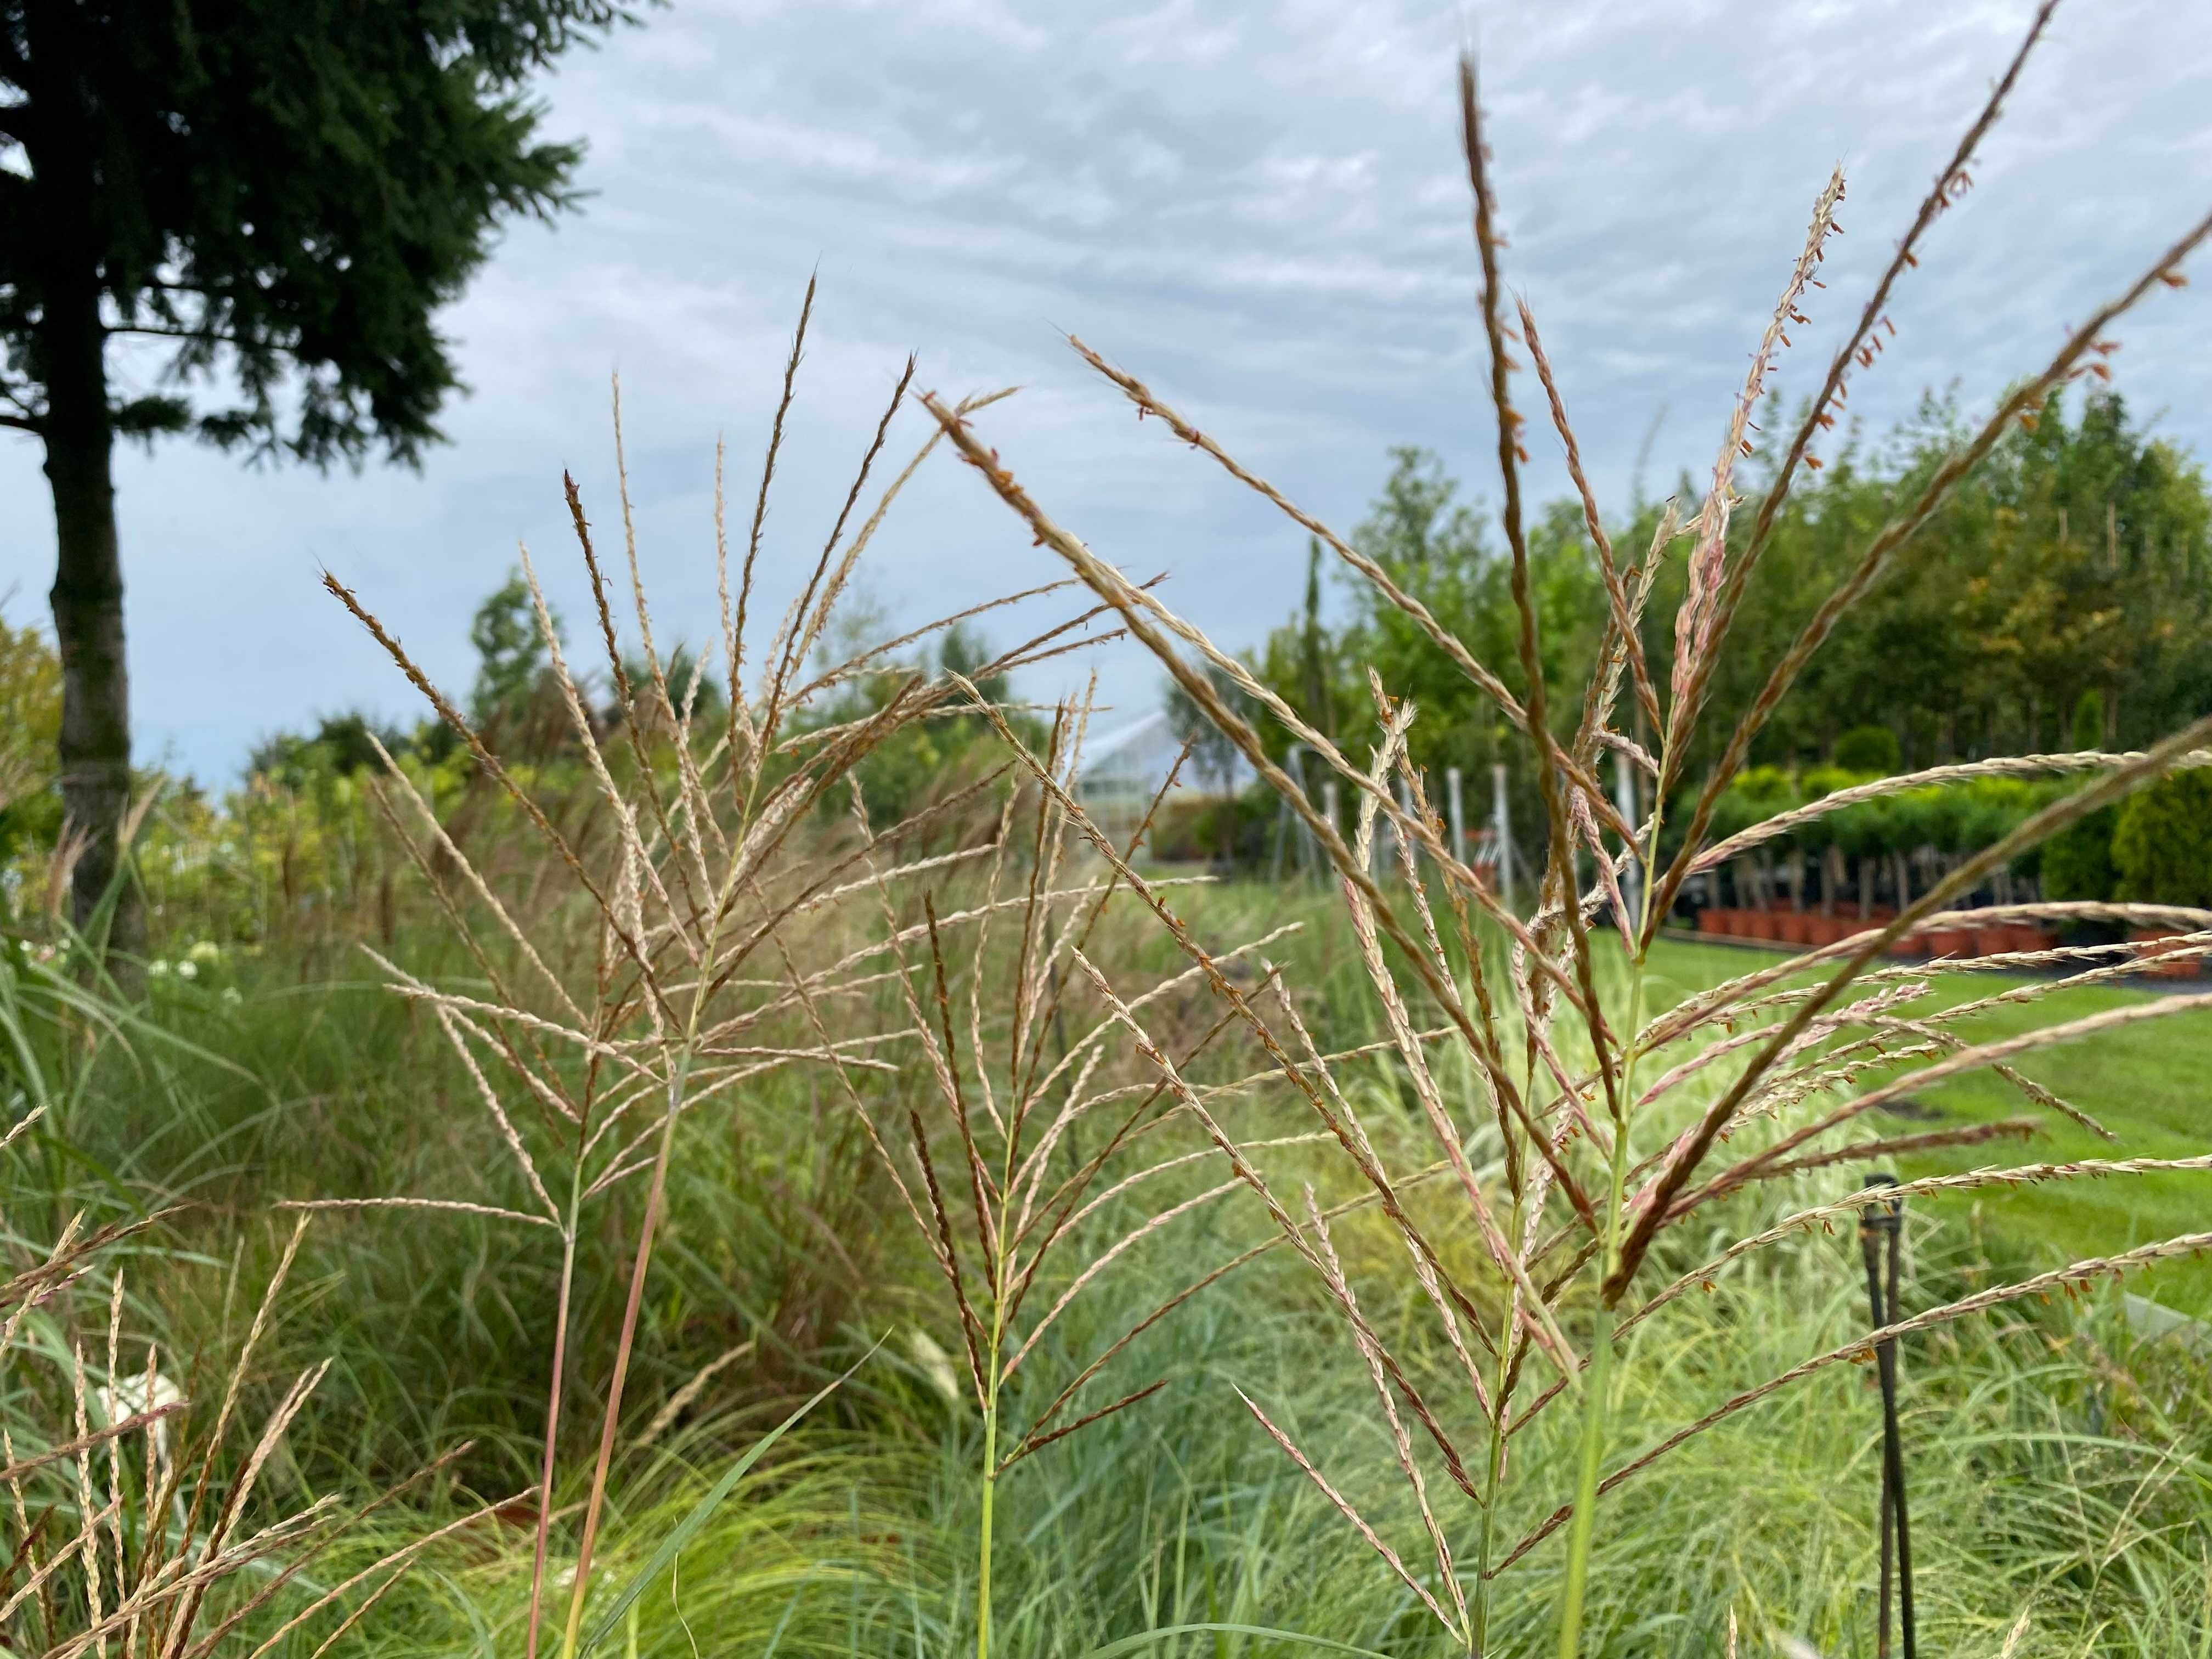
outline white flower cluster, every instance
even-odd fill
[[[156,959],[148,964],[149,977],[158,979],[173,977],[188,981],[197,981],[204,969],[212,969],[220,965],[223,957],[222,948],[213,941],[201,940],[195,943],[177,960]],[[236,1001],[235,994],[228,994],[225,1000]]]

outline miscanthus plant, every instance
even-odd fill
[[[378,957],[394,988],[434,1018],[512,1158],[521,1206],[431,1193],[297,1200],[297,1207],[464,1212],[550,1233],[562,1260],[538,1489],[503,1512],[534,1530],[532,1591],[517,1651],[573,1658],[607,1641],[776,1436],[756,1442],[665,1535],[631,1546],[619,1585],[596,1582],[625,1427],[624,1397],[681,1127],[710,1111],[738,1121],[810,1096],[841,1105],[939,1271],[963,1364],[923,1338],[915,1347],[923,1375],[969,1394],[981,1417],[975,1626],[979,1652],[989,1652],[994,1499],[1000,1478],[1034,1450],[1152,1392],[1150,1386],[1095,1408],[1085,1389],[1135,1331],[1033,1391],[1039,1345],[1074,1297],[1127,1252],[1232,1186],[1171,1194],[1119,1237],[1097,1234],[1211,1148],[1172,1143],[1163,1085],[1124,1076],[1111,1020],[1071,1031],[1070,974],[1119,893],[1120,873],[1070,858],[1066,794],[1079,763],[1088,705],[1058,708],[1046,721],[983,691],[1024,665],[1116,635],[1075,632],[1109,608],[1097,603],[1012,650],[929,673],[901,666],[899,653],[989,609],[1080,585],[1066,578],[826,661],[854,569],[902,488],[945,435],[936,429],[861,517],[860,508],[914,368],[910,359],[799,592],[763,644],[754,621],[764,520],[813,294],[810,284],[744,541],[733,550],[716,524],[720,640],[698,655],[657,647],[623,483],[622,572],[611,577],[573,482],[567,492],[605,659],[590,672],[572,660],[526,551],[521,568],[591,799],[580,806],[507,760],[357,596],[332,576],[325,582],[452,728],[544,849],[520,880],[482,868],[392,757],[376,798],[475,963],[477,983],[435,986]],[[870,809],[869,761],[935,720],[992,721],[1019,745],[1044,745],[1041,786],[1009,754],[942,781],[892,822]],[[580,1234],[604,1199],[641,1188],[621,1326],[611,1353],[580,1352],[574,1340]],[[603,1405],[583,1501],[560,1517],[562,1409],[582,1371]],[[650,1443],[737,1352],[680,1388],[643,1432]],[[1125,994],[1144,1007],[1202,977],[1192,969]],[[1218,1272],[1139,1322],[1141,1331]]]
[[[1455,856],[1404,742],[1417,710],[1374,686],[1378,739],[1370,754],[1347,754],[1194,627],[1092,551],[1030,495],[960,408],[923,398],[963,457],[1143,644],[1304,823],[1334,867],[1406,1088],[1434,1141],[1434,1165],[1391,1170],[1284,987],[1248,995],[1057,786],[1048,757],[1028,755],[1030,770],[1179,943],[1341,1153],[1401,1240],[1409,1291],[1431,1322],[1419,1337],[1377,1328],[1314,1194],[1283,1194],[1219,1124],[1171,1054],[1077,946],[1068,956],[1343,1310],[1422,1525],[1418,1537],[1391,1539],[1339,1495],[1322,1464],[1251,1407],[1459,1650],[1487,1651],[1492,1580],[1562,1529],[1566,1561],[1556,1613],[1562,1659],[1582,1652],[1589,1564],[1605,1497],[1689,1440],[1804,1377],[1868,1355],[1874,1344],[2211,1246],[2212,1232],[2192,1233],[1982,1291],[1802,1361],[1647,1444],[1619,1444],[1609,1414],[1632,1331],[1767,1244],[1852,1213],[1850,1200],[1803,1207],[1714,1253],[1705,1244],[1721,1197],[1817,1169],[1988,1138],[1987,1127],[1865,1139],[1868,1113],[1968,1070],[1994,1069],[2039,1113],[2095,1121],[2010,1067],[2014,1056],[2118,1027],[2203,1010],[2198,1000],[2170,996],[1990,1042],[1960,1034],[1971,1013],[2127,970],[2069,949],[1982,960],[1976,967],[2062,966],[2064,975],[1917,1018],[1911,1006],[1958,962],[1881,965],[1897,940],[1956,923],[1955,905],[2021,851],[2179,766],[2211,763],[2212,716],[2137,754],[2047,757],[2048,769],[2086,781],[1948,872],[1887,924],[1729,981],[1659,1013],[1647,1005],[1650,949],[1686,880],[1810,819],[1888,793],[2035,763],[2015,759],[1881,780],[1717,841],[1713,814],[1765,723],[1837,623],[1900,556],[1962,477],[2072,379],[2102,374],[2113,323],[2142,300],[2183,284],[2182,263],[2212,229],[2201,220],[2001,398],[1983,424],[1866,543],[1856,567],[1783,653],[1702,779],[1685,768],[1713,713],[1708,691],[1780,510],[1855,376],[1874,369],[1889,337],[1888,304],[1953,201],[2051,13],[2048,3],[1916,211],[1781,451],[1771,484],[1748,512],[1732,480],[1790,327],[1805,320],[1845,187],[1840,171],[1827,182],[1731,410],[1704,499],[1685,514],[1671,505],[1647,548],[1616,550],[1582,464],[1561,381],[1526,301],[1510,307],[1473,64],[1460,82],[1504,529],[1520,622],[1516,665],[1484,663],[1384,569],[1096,351],[1071,343],[1137,410],[1286,514],[1409,618],[1491,701],[1532,750],[1547,827],[1541,872],[1527,908],[1516,908]],[[1529,577],[1522,485],[1532,392],[1547,413],[1579,493],[1608,606],[1596,671],[1585,685],[1547,684]],[[1549,1515],[1519,1538],[1500,1528],[1516,1436],[1548,1412],[1579,1414],[1579,1455]],[[1996,1166],[1905,1183],[1899,1194],[1935,1199],[1990,1188],[2212,1166],[2209,1157]],[[2136,906],[2025,904],[1976,918],[2053,921],[2092,915],[2185,930],[2173,949],[2212,951],[2212,913]],[[1273,760],[1260,715],[1308,747],[1358,804],[1350,834]],[[1647,653],[1643,614],[1664,562],[1686,560],[1686,586],[1667,652]],[[1462,1206],[1449,1230],[1402,1199],[1413,1181],[1443,1180]],[[1382,824],[1417,854],[1402,882],[1375,875],[1372,841]],[[1450,1356],[1443,1379],[1420,1378],[1400,1350],[1416,1340]],[[1603,779],[1613,766],[1633,775],[1639,806],[1622,808]]]

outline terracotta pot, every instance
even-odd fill
[[[1812,944],[1812,925],[1819,920],[1816,914],[1790,910],[1778,913],[1778,937],[1784,942],[1802,945]]]
[[[2199,974],[2203,958],[2193,957],[2166,960],[2155,946],[2158,941],[2176,940],[2184,936],[2174,930],[2137,929],[2130,937],[2136,943],[2154,946],[2142,952],[2137,962],[2137,971],[2148,975],[2173,978],[2192,978]],[[2166,948],[2170,951],[2179,947],[2169,944]]]
[[[1990,956],[2003,954],[2016,948],[2014,943],[2014,930],[2009,924],[1995,924],[1978,927],[1971,930],[1973,941],[1972,955]]]
[[[1809,943],[1817,947],[1826,947],[1839,944],[1857,931],[1856,918],[1838,915],[1817,915],[1812,918]]]
[[[1930,931],[1921,936],[1928,955],[1932,957],[1966,957],[1978,954],[1973,931],[1966,928],[1954,927]]]
[[[1724,934],[1727,931],[1727,913],[1717,908],[1709,907],[1698,913],[1698,927],[1699,933],[1713,935]]]
[[[2005,930],[2010,940],[2009,949],[2016,952],[2031,952],[2048,951],[2055,947],[2057,939],[2052,931],[2036,924],[2012,923]]]
[[[1755,909],[1746,913],[1744,932],[1746,937],[1773,940],[1780,939],[1781,913],[1765,909]]]

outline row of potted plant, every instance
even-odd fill
[[[1773,942],[1811,949],[1838,944],[1855,934],[1883,926],[1894,918],[1895,911],[1875,908],[1863,918],[1855,912],[1829,914],[1782,906],[1755,908],[1711,906],[1698,912],[1698,930],[1705,934]],[[2056,931],[2039,924],[1995,920],[1923,931],[1898,939],[1889,949],[1893,956],[1927,957],[1975,957],[2051,950],[2059,942]],[[2164,977],[2192,977],[2203,969],[2203,957],[2171,955],[2150,948],[2142,952],[2141,970]],[[2137,944],[2151,945],[2179,936],[2168,932],[2139,930],[2131,936]]]
[[[1856,911],[1826,914],[1782,906],[1750,908],[1714,906],[1698,912],[1698,928],[1705,933],[1817,947],[1837,944],[1855,934],[1886,925],[1895,917],[1894,909],[1875,908],[1863,919]],[[1894,954],[1923,956],[1977,956],[2048,950],[2057,943],[2053,931],[2034,924],[1995,922],[1923,932],[1899,940],[1892,948]]]
[[[1993,775],[1924,787],[1869,799],[1809,820],[1771,845],[1815,855],[1832,847],[1854,859],[1931,849],[1946,855],[1972,852],[1995,842],[2069,787],[2064,781]],[[1717,832],[1724,836],[1850,787],[1879,781],[1886,775],[1825,765],[1799,771],[1764,765],[1747,769],[1721,798],[1713,817]],[[2023,873],[2032,873],[2036,861],[2031,854]]]
[[[1904,902],[1918,885],[1914,870],[1938,869],[2002,837],[2037,810],[2078,787],[2078,777],[1984,775],[1882,794],[1809,819],[1757,848],[1751,861],[1717,878],[1713,895],[1753,908],[1717,908],[1700,916],[1703,932],[1810,946],[1832,943],[1896,913],[1874,902]],[[2177,772],[2121,803],[2094,812],[2015,860],[1993,883],[1998,902],[2036,896],[2052,901],[2121,902],[2212,910],[2212,767],[2198,766]],[[1875,727],[1847,733],[1836,747],[1839,764],[1797,769],[1755,766],[1741,774],[1717,805],[1715,827],[1730,835],[1855,786],[1875,782],[1896,769],[1895,741]],[[2057,941],[2049,929],[2012,923],[1936,930],[1901,944],[1900,954],[1971,957],[2048,948]],[[2142,971],[2181,978],[2204,971],[2204,958],[2172,947],[2143,951]],[[2153,948],[2172,931],[2137,930],[2134,942]],[[1795,901],[1786,912],[1771,903],[1778,884],[1789,889]],[[1822,915],[1812,915],[1803,900],[1816,885]]]

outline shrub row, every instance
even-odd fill
[[[2212,908],[2212,768],[2181,772],[2088,817],[2014,861],[2011,874],[2037,880],[2045,899],[2130,902]],[[1947,857],[1970,854],[1992,846],[2039,810],[2076,787],[2075,783],[1993,777],[1905,791],[1864,801],[1809,820],[1770,844],[1802,854],[1820,854],[1833,848],[1850,858],[1910,856],[1925,850]],[[1765,767],[1748,769],[1717,804],[1716,830],[1724,837],[1880,775],[1830,767],[1796,772]]]

